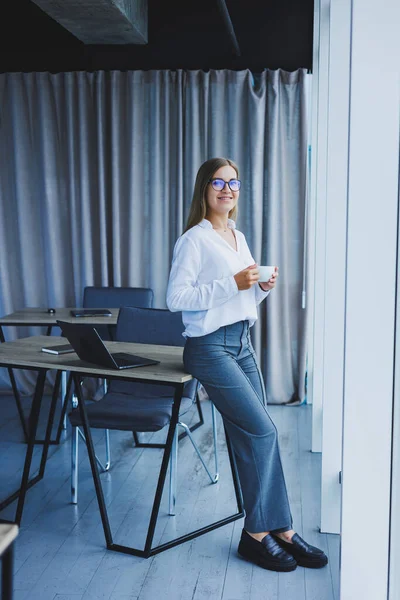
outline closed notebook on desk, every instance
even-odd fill
[[[110,353],[96,330],[93,326],[86,324],[72,324],[57,320],[57,324],[62,330],[63,334],[68,340],[78,356],[81,360],[110,369],[124,369],[158,364],[159,361],[149,359],[128,353]]]

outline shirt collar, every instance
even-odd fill
[[[199,226],[205,228],[209,229],[213,229],[211,222],[207,219],[203,219],[202,221],[198,223]],[[234,220],[228,218],[228,226],[230,229],[234,229],[236,228],[236,224]]]

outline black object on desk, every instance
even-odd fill
[[[87,317],[98,316],[111,317],[112,315],[111,311],[107,309],[74,309],[70,311],[71,316],[76,317]]]
[[[74,350],[70,344],[62,344],[58,345],[48,346],[42,348],[42,352],[53,354],[57,355],[70,353],[74,352]]]
[[[64,335],[70,342],[80,359],[87,362],[110,369],[123,369],[154,365],[160,362],[128,353],[110,353],[94,327],[90,325],[73,324],[60,321],[56,322],[62,330]]]

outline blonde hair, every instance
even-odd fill
[[[184,233],[194,226],[201,222],[205,218],[207,210],[206,195],[206,189],[209,182],[218,169],[224,166],[231,166],[236,172],[238,179],[239,177],[239,171],[237,166],[232,160],[225,158],[212,158],[203,163],[199,169],[196,178],[190,210],[186,226]],[[237,205],[228,213],[228,217],[236,221],[237,213]]]

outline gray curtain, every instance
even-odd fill
[[[303,274],[307,135],[307,72],[265,71],[255,77],[250,71],[159,71],[48,73],[16,73],[0,75],[0,311],[2,315],[27,306],[81,306],[84,285],[145,286],[154,289],[156,307],[165,307],[165,294],[173,246],[182,229],[188,214],[195,176],[200,163],[213,156],[231,156],[239,165],[243,182],[237,227],[244,232],[257,263],[280,266],[279,286],[260,307],[260,318],[252,334],[266,383],[268,403],[283,403],[304,397],[306,350],[306,311],[300,308]],[[22,392],[31,393],[34,376],[27,372],[17,375]],[[38,333],[38,328],[4,330],[7,339]],[[1,387],[9,386],[5,370],[1,372]]]

